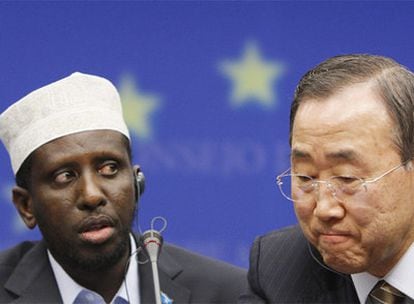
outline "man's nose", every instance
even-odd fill
[[[339,219],[345,216],[345,211],[341,202],[336,198],[335,194],[335,190],[330,183],[326,182],[319,182],[315,190],[315,195],[316,205],[313,213],[317,217],[322,221],[329,221],[333,219]]]
[[[93,174],[84,174],[80,179],[79,200],[78,205],[79,209],[94,209],[98,207],[106,204],[106,198],[104,193],[99,182],[99,177]]]

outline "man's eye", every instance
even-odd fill
[[[302,184],[309,183],[313,182],[312,181],[312,178],[308,176],[302,175],[295,175],[295,177],[296,181]]]
[[[98,169],[99,174],[106,176],[110,176],[115,175],[118,171],[118,164],[114,162],[108,162],[104,164]]]
[[[71,181],[76,177],[75,173],[74,173],[70,171],[64,171],[62,172],[61,172],[56,175],[55,174],[54,181],[57,183],[62,184],[67,183]]]
[[[335,179],[338,183],[343,184],[351,184],[356,182],[360,180],[359,179],[355,177],[351,176],[338,176],[336,177],[335,178]]]

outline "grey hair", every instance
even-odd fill
[[[393,136],[394,142],[400,153],[402,161],[412,160],[414,151],[414,74],[405,67],[390,58],[375,55],[363,54],[339,55],[328,59],[318,65],[306,73],[301,79],[295,91],[290,113],[290,144],[292,139],[292,132],[297,111],[300,105],[308,99],[313,99],[320,100],[325,99],[342,89],[354,84],[368,82],[373,82],[375,91],[380,97],[384,103],[389,114],[396,127]]]

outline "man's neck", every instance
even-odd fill
[[[73,264],[66,263],[57,259],[49,252],[51,257],[53,257],[67,275],[71,277],[73,281],[74,281],[81,286],[97,293],[102,296],[107,303],[110,303],[113,298],[116,294],[123,283],[126,273],[130,256],[130,244],[126,249],[122,257],[115,264],[95,270],[91,269],[87,269],[81,266],[73,267]]]
[[[126,254],[121,260],[110,268],[97,271],[88,271],[67,269],[63,267],[68,274],[72,277],[74,281],[88,289],[94,291],[99,294],[104,298],[105,302],[110,303],[110,302],[116,294],[120,287],[124,279],[126,271],[129,254]]]

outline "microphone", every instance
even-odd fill
[[[163,243],[163,237],[161,236],[161,232],[164,231],[167,225],[167,221],[162,217],[154,217],[151,222],[151,229],[145,231],[142,235],[142,242],[145,249],[150,259],[153,277],[154,289],[156,304],[161,304],[161,294],[159,278],[157,263],[158,262],[158,258],[160,254]],[[163,227],[159,232],[154,228],[156,219],[161,219],[164,223]]]

